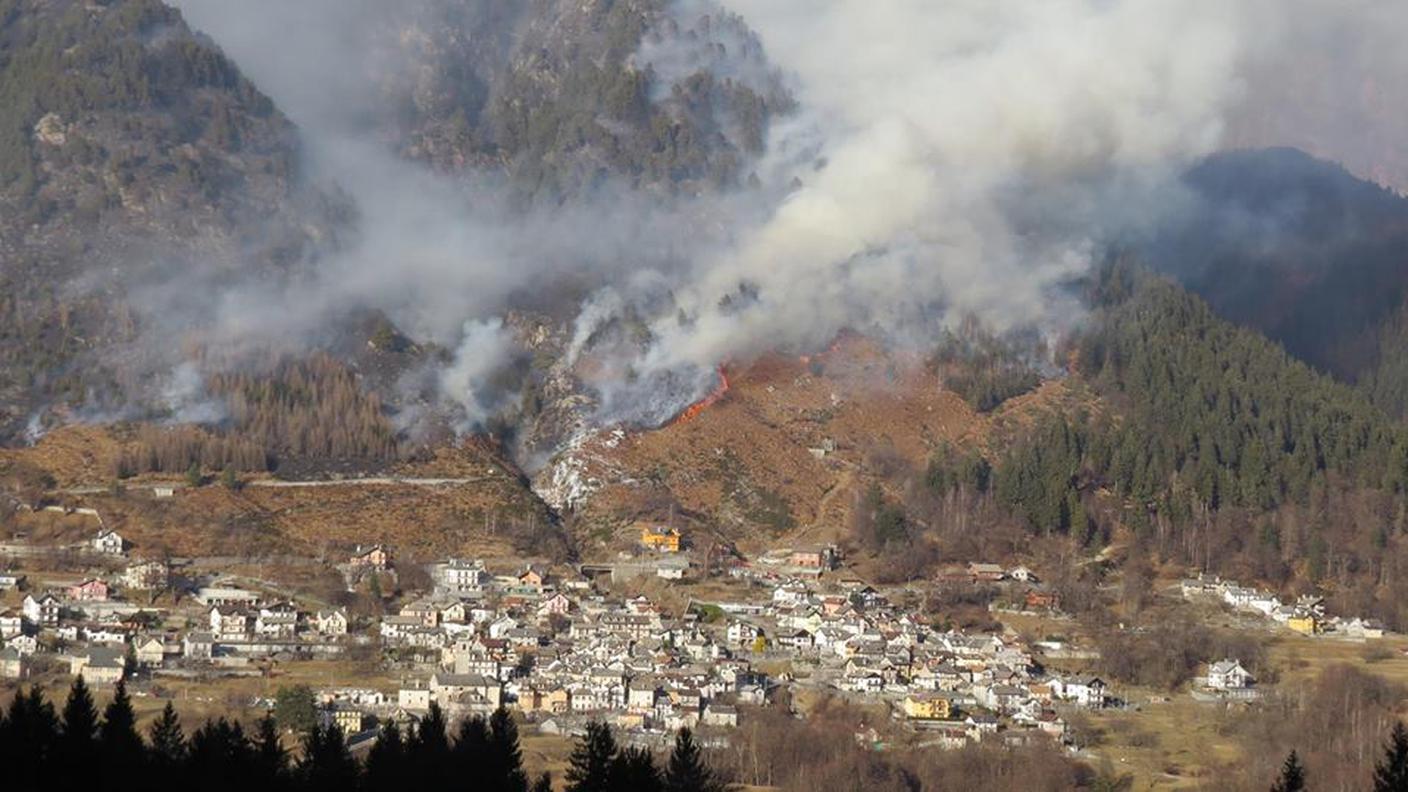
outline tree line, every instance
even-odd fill
[[[113,472],[117,479],[148,472],[183,473],[189,470],[251,472],[271,470],[293,460],[347,461],[374,466],[399,458],[400,445],[378,395],[365,390],[360,380],[348,366],[327,354],[316,354],[306,359],[282,359],[263,372],[218,372],[209,376],[205,385],[212,398],[222,401],[226,414],[222,422],[208,426],[173,426],[143,425],[136,430],[135,441],[114,460]]]
[[[1408,792],[1408,730],[1401,721],[1397,720],[1384,746],[1382,757],[1374,766],[1372,792]],[[1305,792],[1308,788],[1308,774],[1296,750],[1291,750],[1283,763],[1279,775],[1270,788],[1272,792]]]
[[[208,721],[187,736],[170,701],[142,738],[126,688],[120,682],[101,714],[81,676],[76,678],[60,711],[35,687],[17,693],[8,710],[0,714],[0,766],[4,766],[7,790],[78,789],[102,783],[120,788],[162,790],[172,789],[354,792],[358,789],[467,789],[495,792],[548,792],[554,785],[547,772],[530,781],[523,765],[516,722],[505,709],[461,721],[452,734],[441,709],[433,703],[427,715],[403,730],[393,719],[384,723],[363,762],[352,757],[343,731],[335,724],[309,724],[295,753],[284,747],[281,725],[271,712],[257,722],[252,732],[224,717]],[[566,777],[568,792],[722,792],[723,784],[707,765],[690,729],[680,729],[664,767],[657,766],[654,754],[644,749],[618,746],[608,726],[593,722],[574,747]]]
[[[1357,390],[1318,373],[1257,333],[1220,320],[1202,300],[1174,284],[1121,262],[1099,270],[1090,283],[1091,323],[1070,345],[1075,385],[1100,398],[1092,409],[1053,411],[1030,430],[983,453],[943,447],[934,455],[925,479],[933,496],[991,502],[1033,534],[1068,535],[1088,545],[1102,545],[1116,529],[1127,529],[1135,540],[1132,550],[1235,577],[1306,589],[1332,581],[1336,605],[1346,612],[1377,616],[1397,627],[1408,623],[1408,611],[1401,605],[1408,554],[1408,432]]]

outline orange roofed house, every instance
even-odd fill
[[[681,548],[681,537],[679,532],[672,528],[653,526],[643,526],[641,530],[641,544],[648,548],[666,552],[679,552]]]
[[[350,566],[384,570],[391,565],[391,554],[389,548],[381,544],[377,544],[367,547],[357,546],[349,560]]]

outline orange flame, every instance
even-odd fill
[[[708,395],[684,409],[672,423],[674,425],[684,424],[692,420],[723,397],[729,389],[730,385],[723,366],[719,365],[717,371],[719,378],[719,384]]]

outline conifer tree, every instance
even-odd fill
[[[252,777],[253,752],[239,723],[233,723],[222,717],[207,723],[193,733],[189,742],[186,768],[186,777],[191,787],[203,790],[235,789],[248,786]]]
[[[446,731],[446,725],[443,713],[437,703],[432,702],[428,712],[421,720],[407,746],[406,755],[412,786],[422,786],[447,782],[451,777],[451,757]]]
[[[1271,792],[1305,792],[1305,772],[1300,763],[1297,752],[1292,750],[1283,764],[1281,774],[1277,781],[1271,788]]]
[[[520,747],[517,726],[511,714],[505,709],[501,707],[491,715],[489,722],[489,757],[490,789],[500,792],[526,792],[528,780],[522,766],[522,755]]]
[[[333,723],[325,727],[315,726],[307,733],[304,743],[304,755],[299,765],[301,788],[315,792],[343,792],[354,787],[357,780],[357,766],[348,751],[342,730],[337,724]]]
[[[533,784],[531,792],[552,792],[552,779],[550,773],[544,771]]]
[[[687,727],[679,730],[665,773],[665,789],[669,792],[720,792],[723,786],[703,761],[699,747],[693,738],[692,731]]]
[[[254,752],[257,762],[257,775],[264,788],[282,788],[288,768],[288,756],[281,742],[276,720],[271,712],[266,712],[265,716],[258,721],[254,741]]]
[[[58,736],[58,720],[52,706],[34,686],[27,694],[22,691],[16,694],[5,721],[5,731],[0,736],[0,755],[6,760],[7,780],[20,788],[39,788],[45,768],[53,765],[54,751]]]
[[[617,752],[617,746],[608,726],[599,722],[588,723],[586,734],[578,740],[569,759],[569,768],[566,775],[569,784],[567,788],[568,792],[611,792],[610,782],[612,762]]]
[[[160,716],[149,729],[150,753],[153,766],[170,771],[182,764],[186,758],[186,742],[180,722],[172,703],[168,700]]]
[[[655,766],[653,757],[647,749],[636,747],[627,747],[619,752],[611,761],[608,784],[612,792],[661,792],[662,788],[660,772]]]
[[[116,686],[113,698],[105,708],[102,723],[98,731],[103,774],[113,777],[123,777],[140,766],[143,753],[143,745],[135,727],[135,716],[123,682],[119,681]]]
[[[402,783],[405,778],[406,747],[399,728],[394,720],[388,720],[382,727],[374,744],[368,753],[365,766],[365,787],[369,789],[388,789],[390,785]]]
[[[72,684],[62,715],[56,770],[63,783],[72,786],[87,784],[96,776],[98,716],[92,696],[80,674]]]
[[[1374,776],[1374,792],[1408,792],[1408,731],[1402,721],[1397,721],[1393,728],[1386,746],[1383,760],[1376,765]]]
[[[490,734],[487,726],[482,717],[476,716],[460,722],[451,752],[452,761],[456,773],[461,774],[471,773],[490,789],[494,788],[494,780],[490,763]]]

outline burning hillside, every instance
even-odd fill
[[[691,404],[678,414],[671,423],[677,425],[687,423],[695,418],[726,395],[730,388],[730,384],[724,366],[720,365],[717,369],[719,384],[703,398]]]

